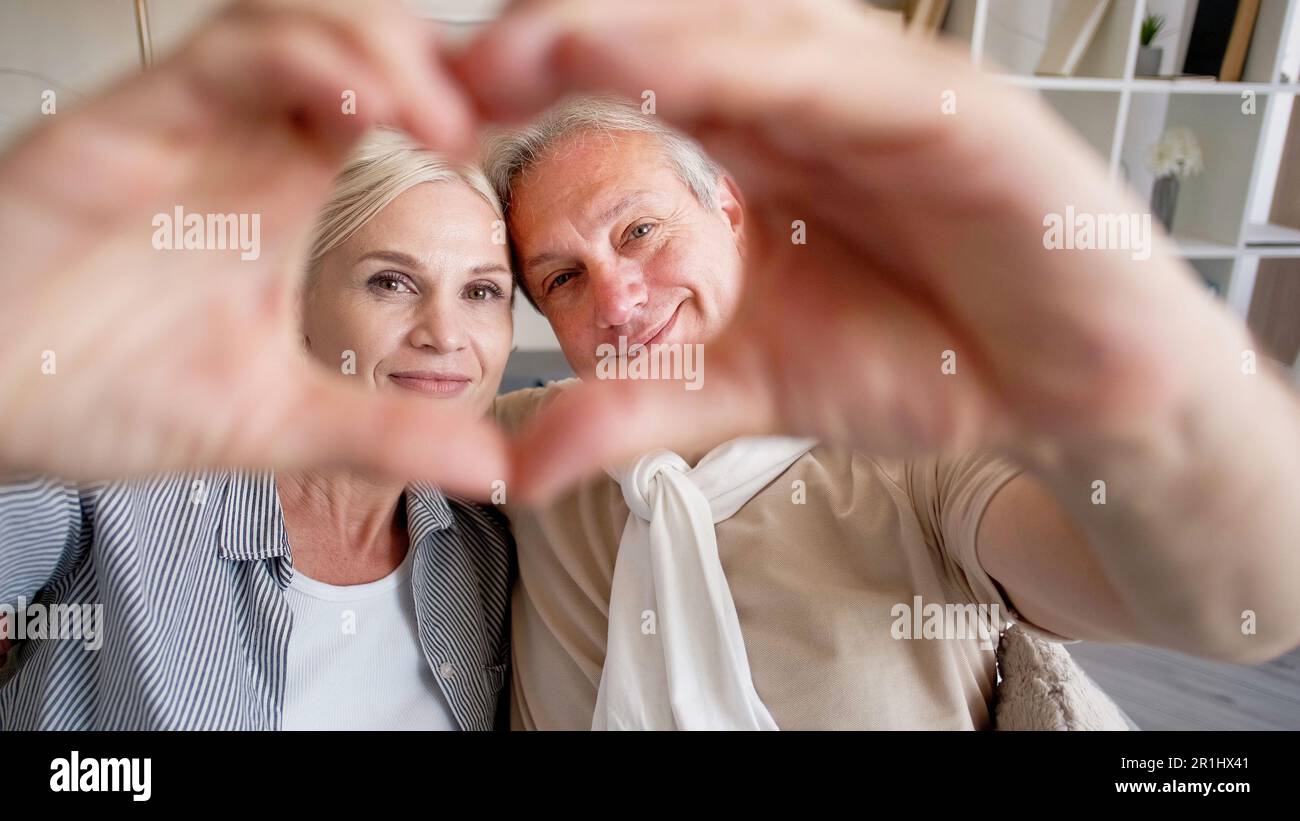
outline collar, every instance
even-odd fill
[[[414,482],[407,485],[405,492],[407,512],[407,526],[411,547],[422,544],[432,533],[454,527],[454,516],[446,498],[436,486],[421,482]]]
[[[288,558],[290,553],[285,531],[284,519],[277,492],[273,471],[256,472],[234,472],[227,474],[218,521],[218,550],[221,558],[238,561],[252,561],[280,557]]]

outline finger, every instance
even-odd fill
[[[716,347],[708,346],[709,360],[697,357],[697,380],[589,380],[565,392],[538,414],[512,444],[513,486],[525,502],[538,503],[546,501],[571,484],[603,468],[617,465],[653,448],[663,447],[690,453],[738,436],[772,433],[778,428],[776,407],[767,388],[772,380],[761,377],[757,356],[737,357],[743,349],[722,341]]]
[[[210,26],[168,63],[127,81],[49,123],[43,133],[34,133],[6,158],[6,171],[20,171],[14,179],[31,190],[26,211],[14,215],[32,226],[28,233],[39,237],[72,217],[99,230],[120,221],[139,221],[139,208],[168,213],[177,203],[176,190],[186,191],[186,211],[261,213],[269,237],[278,236],[277,221],[293,225],[311,216],[328,189],[339,159],[352,142],[384,113],[363,107],[356,118],[342,114],[339,89],[350,86],[369,98],[382,101],[389,96],[373,73],[336,42],[322,26],[311,24],[259,30],[237,20]],[[209,140],[225,141],[226,152],[207,152],[204,179],[221,183],[203,186],[194,179],[194,156]],[[76,174],[90,163],[99,171],[89,179]],[[72,252],[66,241],[45,241],[46,246]],[[150,173],[138,173],[147,162]]]
[[[495,482],[508,479],[507,450],[503,434],[486,420],[438,406],[435,400],[378,395],[361,391],[326,375],[306,377],[296,392],[296,409],[280,428],[284,432],[274,454],[277,467],[337,466],[407,481],[417,479],[434,482],[447,491],[478,499],[488,499]]]
[[[940,58],[945,50],[928,43],[903,43],[900,33],[852,3],[823,2],[631,4],[569,0],[565,2],[533,3],[503,17],[475,41],[461,58],[457,73],[485,115],[502,121],[529,117],[568,91],[611,91],[639,99],[646,89],[656,92],[658,113],[689,131],[695,123],[713,118],[782,120],[800,113],[814,122],[852,117],[864,122],[895,123],[919,116],[931,121],[938,108],[931,96],[916,93],[923,86],[933,85],[936,66],[954,70],[958,61]],[[889,93],[863,93],[864,77],[890,77]],[[956,79],[971,73],[965,63]]]
[[[569,2],[534,2],[517,4],[480,35],[454,61],[456,75],[475,100],[481,114],[497,121],[508,122],[526,119],[549,105],[566,91],[602,89],[639,93],[645,78],[641,68],[644,61],[632,54],[610,55],[610,49],[619,47],[655,51],[665,58],[665,29],[681,23],[673,18],[682,5],[671,0],[660,4],[641,4]]]
[[[309,109],[322,117],[322,123],[339,131],[338,142],[345,147],[376,121],[396,125],[433,148],[463,151],[472,134],[468,103],[437,61],[436,38],[432,25],[413,18],[389,4],[362,7],[356,4],[311,6],[295,3],[244,3],[205,28],[179,51],[176,59],[188,69],[195,86],[236,107],[255,112]],[[312,50],[302,46],[309,38],[316,44]],[[352,92],[349,106],[345,106],[344,92]]]
[[[439,30],[436,24],[416,18],[394,3],[363,6],[350,1],[309,7],[333,26],[341,38],[370,66],[376,71],[391,94],[394,107],[392,122],[432,149],[457,157],[473,155],[474,129],[470,102],[443,64]]]
[[[237,17],[204,30],[176,58],[185,71],[183,77],[209,101],[217,101],[222,107],[219,116],[242,113],[258,117],[274,116],[268,122],[280,123],[284,117],[310,116],[301,124],[303,135],[333,150],[329,162],[336,159],[373,124],[392,119],[392,94],[386,90],[383,76],[354,53],[332,29],[302,15],[283,14],[269,20],[262,17]],[[344,104],[344,92],[350,90],[366,104],[357,104],[354,114]]]

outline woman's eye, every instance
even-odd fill
[[[648,222],[636,225],[629,234],[630,239],[639,239],[649,234],[653,228],[653,224]]]
[[[404,279],[393,274],[381,273],[371,278],[369,285],[385,291],[396,293],[412,293],[413,291]]]
[[[469,286],[465,292],[465,296],[472,301],[484,301],[503,297],[504,293],[500,287],[493,283],[478,283]]]

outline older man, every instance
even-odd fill
[[[1247,663],[1281,653],[1300,640],[1295,533],[1300,516],[1286,500],[1300,484],[1300,428],[1295,401],[1273,372],[1247,373],[1238,365],[1252,345],[1240,324],[1198,291],[1160,236],[1153,254],[1045,250],[1044,219],[1067,208],[1100,215],[1141,212],[1062,128],[1029,102],[980,78],[946,52],[908,44],[846,4],[729,4],[605,10],[596,5],[539,3],[506,17],[465,57],[462,69],[482,108],[505,117],[534,109],[566,87],[612,88],[652,101],[706,142],[740,176],[745,192],[692,142],[636,108],[596,98],[572,99],[492,144],[487,171],[504,198],[523,291],[545,315],[582,380],[512,395],[498,402],[498,418],[516,431],[559,395],[520,447],[527,495],[551,500],[539,507],[507,506],[519,541],[520,579],[514,598],[514,723],[519,727],[980,728],[989,726],[996,662],[986,636],[924,626],[948,604],[978,604],[1055,637],[1150,643]],[[606,356],[635,345],[707,345],[703,391],[675,382],[597,384]],[[855,87],[888,66],[900,86],[887,96]],[[635,460],[555,496],[566,480],[631,457]],[[637,453],[659,443],[680,451]]]

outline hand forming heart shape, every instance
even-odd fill
[[[1063,252],[1043,247],[1044,217],[1068,208],[1104,215],[1142,210],[1036,102],[978,73],[945,47],[908,40],[850,2],[618,4],[582,1],[523,3],[453,57],[394,6],[261,0],[239,3],[203,29],[171,59],[29,135],[0,164],[1,324],[9,331],[0,359],[1,466],[81,477],[130,474],[190,466],[293,467],[327,463],[435,481],[479,498],[512,469],[528,495],[547,495],[600,465],[657,445],[694,448],[741,434],[786,431],[890,453],[986,446],[1014,447],[1041,459],[1063,448],[1134,437],[1185,412],[1220,383],[1206,375],[1233,369],[1245,334],[1195,288],[1161,236],[1144,262],[1124,252]],[[708,378],[699,392],[671,383],[589,383],[552,408],[513,446],[482,420],[459,418],[419,400],[368,395],[303,365],[295,340],[294,302],[310,223],[347,148],[374,123],[394,123],[437,151],[466,157],[479,122],[530,116],[569,90],[603,89],[638,97],[653,89],[661,114],[698,139],[738,180],[747,200],[747,286],[734,324],[707,346]],[[261,214],[265,237],[257,260],[205,254],[160,256],[142,226],[181,203],[191,210]],[[341,88],[363,101],[355,115],[340,113]],[[41,370],[48,351],[57,353],[57,377]],[[790,241],[796,221],[806,227],[806,243]]]

